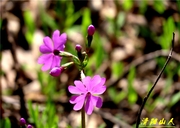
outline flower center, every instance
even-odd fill
[[[53,50],[54,55],[59,55],[59,51],[55,49],[54,52]]]
[[[87,95],[91,95],[90,91],[89,93],[88,91]]]

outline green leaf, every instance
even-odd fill
[[[133,87],[133,84],[135,76],[135,69],[133,66],[130,70],[130,73],[128,75],[128,100],[131,105],[135,103],[136,102],[138,97],[137,98],[137,94]]]
[[[54,19],[47,13],[45,11],[43,8],[43,7],[40,6],[40,17],[42,22],[42,26],[43,26],[47,33],[45,33],[49,35],[49,32],[47,27],[49,27],[54,30],[56,30],[58,27]]]
[[[28,28],[28,31],[30,31],[30,33],[33,33],[35,29],[35,24],[30,11],[25,11],[24,13],[24,17],[25,23]]]
[[[124,91],[120,91],[122,92],[117,93],[116,89],[113,87],[108,89],[108,94],[113,101],[113,102],[117,104],[127,96],[127,93]]]
[[[117,27],[118,31],[124,24],[125,22],[125,13],[121,12],[119,13],[118,14],[117,19],[116,24],[117,22]]]
[[[160,38],[160,44],[163,49],[169,49],[171,47],[172,33],[174,32],[175,28],[175,26],[174,21],[172,17],[169,17],[163,24],[163,34]]]
[[[108,92],[108,94],[112,100],[116,97],[116,92],[115,88],[112,87],[107,90]]]
[[[107,126],[105,125],[107,124],[103,123],[97,128],[105,128]]]
[[[28,43],[31,45],[33,40],[33,33],[32,33],[29,31],[28,30],[25,34],[25,37]]]
[[[101,38],[99,34],[98,33],[94,35],[94,40],[92,43],[92,44],[95,51],[94,55],[92,56],[95,56],[96,68],[97,68],[102,64],[104,59],[106,55],[106,54],[103,47],[103,43]],[[93,43],[94,42],[96,42],[98,43]]]
[[[117,28],[115,28],[114,21],[114,19],[112,18],[108,18],[105,20],[107,20],[109,25],[107,27],[107,32],[109,35],[113,35],[115,32],[116,30],[117,32]]]
[[[132,8],[133,4],[133,0],[124,0],[122,6],[123,4],[123,8],[128,11],[129,10]]]
[[[122,75],[123,71],[123,66],[124,68],[123,63],[119,62],[120,63],[115,62],[117,63],[112,63],[112,71],[114,76],[116,77],[120,77]]]
[[[147,6],[147,0],[138,1],[140,2],[140,13],[144,14],[146,12],[148,4]]]
[[[117,93],[117,95],[115,97],[114,102],[117,104],[124,99],[127,95],[127,93],[126,92],[122,90],[121,92]]]
[[[91,17],[90,10],[87,8],[86,7],[83,11],[82,22],[82,31],[84,38],[87,34],[87,30],[88,26],[91,24]]]
[[[165,1],[162,0],[154,0],[154,6],[153,6],[157,12],[159,12],[161,15],[165,10],[165,6],[163,2]]]
[[[31,119],[30,119],[34,124],[37,119],[36,118],[35,112],[32,106],[32,102],[30,101],[28,101],[28,106],[29,112]]]
[[[171,107],[176,104],[176,103],[180,101],[180,92],[177,93],[173,95],[168,106]]]
[[[0,19],[0,28],[2,31],[2,19]]]
[[[65,3],[68,5],[66,5],[67,9],[66,7],[66,13],[65,11],[66,15],[65,24],[65,28],[69,28],[69,27],[73,26],[73,25],[78,18],[80,18],[81,14],[80,11],[74,12],[74,6],[72,2],[70,1]]]
[[[9,119],[10,118],[5,118],[5,128],[11,128],[11,123]]]
[[[24,19],[27,29],[26,34],[25,32],[25,37],[28,43],[31,44],[32,44],[33,37],[35,29],[35,23],[34,22],[30,11],[25,11],[24,14]]]
[[[179,78],[180,76],[180,66],[178,69],[178,73],[177,71]]]
[[[164,94],[168,93],[169,90],[173,82],[172,79],[173,81],[172,75],[167,77],[169,78],[166,80],[165,87],[164,86],[163,91],[166,93]]]

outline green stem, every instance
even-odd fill
[[[82,128],[85,128],[86,127],[85,122],[85,113],[84,104],[81,111],[81,119],[82,123],[81,121],[82,125]]]
[[[85,128],[86,127],[85,122],[85,113],[84,104],[81,111],[81,119],[82,123],[81,121],[82,127],[83,128]],[[85,75],[82,69],[80,72],[81,81],[84,77],[85,77]]]

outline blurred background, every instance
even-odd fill
[[[0,20],[1,34],[0,38],[1,42],[0,46],[1,50],[0,56],[1,64],[1,93],[0,114],[1,118],[0,123],[1,128],[19,128],[19,119],[22,117],[35,128],[81,128],[81,113],[73,111],[73,105],[69,103],[70,94],[67,89],[68,85],[73,85],[73,81],[80,79],[80,75],[76,66],[72,66],[63,72],[59,77],[55,78],[49,75],[49,72],[41,72],[41,65],[37,64],[37,60],[40,55],[39,47],[43,42],[43,38],[47,36],[51,37],[54,30],[58,29],[63,33],[67,33],[68,37],[65,50],[76,55],[75,45],[80,43],[85,51],[85,45],[88,25],[93,24],[96,28],[89,57],[89,62],[85,70],[85,74],[91,76],[98,74],[106,78],[107,91],[102,96],[104,102],[101,109],[96,109],[92,115],[87,117],[87,128],[130,128],[135,126],[137,114],[144,98],[157,77],[164,64],[169,53],[173,32],[175,33],[175,47],[171,60],[148,100],[142,113],[141,119],[146,118],[150,120],[153,118],[160,120],[164,118],[167,122],[172,118],[176,128],[180,128],[180,0],[121,0],[117,1],[109,0],[93,0],[89,1],[81,0],[77,1],[63,0],[2,0],[0,4],[1,19]],[[62,63],[70,62],[69,58],[63,58]]]

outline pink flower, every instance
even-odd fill
[[[82,48],[82,46],[78,44],[75,46],[75,48],[77,52],[81,52]]]
[[[50,74],[51,76],[58,77],[64,69],[63,67],[55,67],[51,69]]]
[[[29,123],[27,127],[28,128],[32,128],[32,127]]]
[[[68,87],[69,92],[77,95],[72,96],[70,100],[71,105],[72,104],[75,104],[73,109],[76,111],[82,109],[82,108],[85,103],[85,110],[88,115],[90,115],[95,107],[100,108],[102,107],[102,102],[103,102],[101,98],[97,96],[93,96],[99,94],[103,94],[105,92],[106,88],[106,86],[104,86],[106,79],[104,78],[102,78],[98,75],[96,75],[92,78],[88,76],[86,77],[81,81],[78,80],[74,81],[75,86],[72,86],[72,85]]]
[[[46,36],[43,40],[44,44],[43,43],[40,47],[40,52],[44,55],[42,55],[38,58],[38,62],[39,64],[43,64],[42,71],[46,71],[53,68],[54,67],[59,67],[60,65],[60,64],[62,57],[59,56],[59,51],[64,51],[66,40],[67,42],[67,35],[64,33],[60,35],[60,31],[59,30],[55,30],[53,33],[52,37],[52,41],[50,37]]]
[[[95,32],[95,27],[93,25],[89,25],[88,28],[88,35],[93,36],[93,35]]]
[[[20,125],[23,126],[26,124],[26,120],[23,118],[21,118],[20,121]]]

